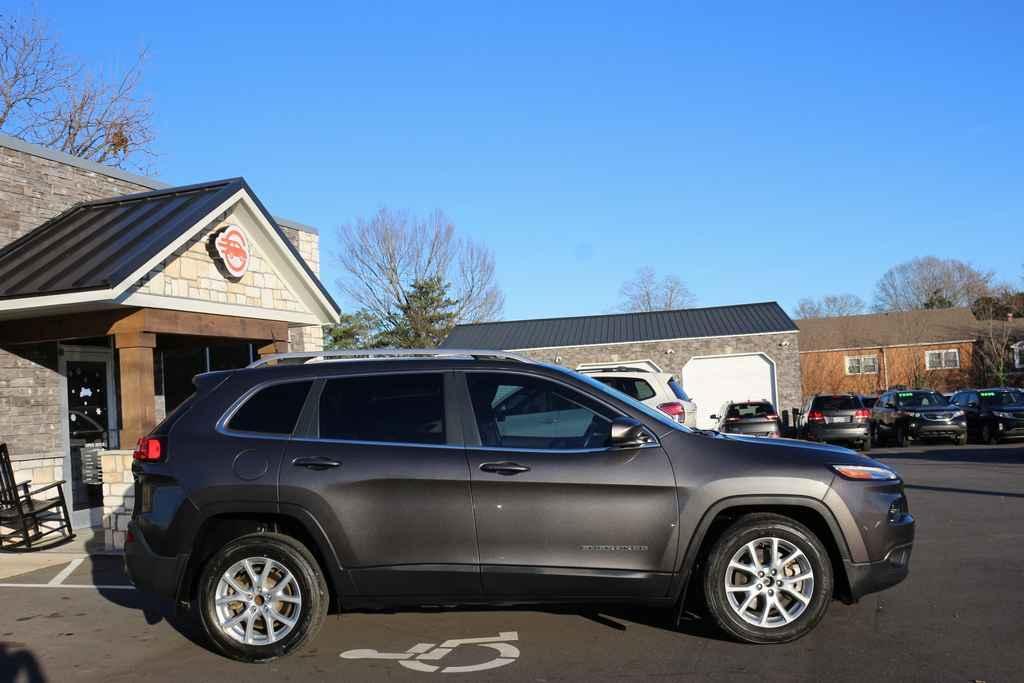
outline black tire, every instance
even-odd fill
[[[982,425],[980,441],[984,444],[991,445],[996,445],[1000,442],[998,436],[992,428],[990,423],[986,423]]]
[[[958,447],[963,446],[967,444],[968,438],[966,433],[958,436],[954,439],[954,445]]]
[[[872,448],[872,439],[869,434],[861,443],[860,450],[863,452],[870,452]]]
[[[226,545],[207,561],[202,571],[197,589],[196,606],[204,632],[215,649],[230,658],[245,662],[263,662],[287,655],[301,648],[318,633],[326,616],[329,603],[328,588],[321,569],[313,556],[303,544],[289,536],[273,533],[256,533],[237,538]],[[280,601],[283,610],[296,610],[288,615],[297,622],[289,631],[274,643],[251,645],[235,639],[220,629],[215,603],[217,587],[223,575],[235,564],[248,558],[269,558],[290,572],[298,588],[301,604],[294,608]],[[264,634],[267,628],[266,622],[262,621]]]
[[[769,513],[756,513],[741,517],[722,533],[714,543],[705,566],[703,586],[705,601],[712,620],[728,635],[743,642],[762,644],[784,643],[795,640],[807,634],[821,621],[831,601],[833,592],[833,568],[827,550],[818,537],[805,526],[788,517]],[[763,538],[777,538],[789,543],[802,552],[813,572],[813,586],[806,607],[789,623],[775,627],[763,627],[749,623],[740,616],[729,600],[726,584],[731,561],[747,544]],[[758,610],[759,601],[766,598],[757,597],[751,607]],[[751,581],[760,580],[752,576]]]
[[[904,448],[908,446],[910,442],[910,440],[907,434],[905,426],[896,426],[895,435],[895,446],[899,448]]]

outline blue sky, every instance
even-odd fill
[[[325,283],[335,291],[336,226],[385,205],[422,212],[441,207],[468,234],[494,248],[508,319],[607,312],[616,305],[620,283],[642,265],[683,278],[703,306],[776,299],[788,310],[803,296],[849,291],[869,299],[875,280],[893,263],[926,254],[963,258],[1021,285],[1024,153],[1023,6],[1020,2],[818,3],[622,3],[228,2],[49,2],[38,5],[70,50],[88,64],[123,68],[143,44],[151,50],[144,86],[157,116],[157,175],[178,184],[243,174],[272,211],[321,228]]]

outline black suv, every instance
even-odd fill
[[[978,390],[962,390],[953,395],[952,401],[957,407],[964,411],[969,432],[984,443],[994,444],[1005,438],[1024,437],[1024,391],[1013,388],[991,388]]]
[[[851,394],[816,395],[808,401],[805,411],[804,423],[801,430],[802,438],[814,441],[851,443],[866,451],[871,449],[872,439],[870,424],[871,412],[863,403],[861,397]]]
[[[936,439],[950,439],[958,446],[967,443],[967,429],[964,411],[955,405],[950,405],[946,398],[937,392],[925,389],[911,390],[895,390],[884,393],[875,404],[872,410],[873,439],[878,443],[891,440],[897,447],[905,447],[913,440]]]
[[[849,601],[900,582],[907,574],[915,528],[899,476],[887,467],[847,449],[695,431],[587,376],[506,353],[446,351],[288,354],[246,369],[198,375],[195,394],[138,444],[134,465],[136,505],[124,548],[127,568],[137,588],[172,598],[195,611],[211,643],[227,656],[246,661],[264,661],[296,650],[313,637],[329,610],[415,605],[599,602],[629,601],[682,609],[686,593],[703,592],[711,618],[732,637],[755,643],[787,642],[805,634],[820,621],[834,595]]]

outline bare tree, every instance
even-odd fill
[[[620,309],[627,312],[641,312],[678,309],[693,306],[696,298],[678,277],[671,275],[659,279],[654,269],[649,267],[645,267],[638,270],[633,278],[623,283],[620,289],[621,304]]]
[[[976,300],[990,292],[994,275],[991,271],[980,271],[969,264],[956,259],[945,259],[929,256],[916,258],[890,268],[876,284],[874,307],[876,311],[901,311],[928,308],[941,308],[969,306]]]
[[[25,19],[0,16],[0,131],[89,160],[121,166],[140,166],[136,160],[139,155],[150,155],[154,134],[148,100],[138,94],[146,52],[141,52],[132,66],[119,76],[107,77],[85,70],[64,53],[58,41],[43,21],[36,17]]]
[[[1014,319],[1012,313],[1007,314],[1001,309],[999,301],[993,298],[978,301],[975,312],[978,319],[978,342],[974,347],[974,354],[976,371],[978,384],[1003,385],[1007,383],[1009,373],[1013,368],[1013,362],[1011,344],[1024,330],[1024,325]]]
[[[341,248],[338,259],[345,276],[339,280],[339,286],[360,307],[365,309],[381,324],[395,317],[408,303],[413,283],[437,279],[448,287],[447,293],[455,303],[452,309],[457,323],[492,321],[500,316],[504,305],[504,296],[496,282],[494,257],[490,249],[468,238],[459,237],[452,222],[439,210],[423,218],[415,217],[406,212],[382,208],[369,219],[358,218],[352,223],[341,226],[339,233]]]
[[[795,317],[799,319],[849,316],[863,313],[866,308],[865,302],[859,297],[853,294],[839,294],[835,295],[826,295],[820,299],[806,298],[801,299],[794,310]]]

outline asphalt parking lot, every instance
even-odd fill
[[[902,450],[880,449],[871,454],[899,469],[907,482],[911,509],[918,521],[918,535],[908,581],[850,607],[834,602],[823,623],[809,637],[784,646],[749,646],[726,641],[699,619],[686,622],[680,632],[670,629],[666,614],[654,610],[617,608],[423,610],[331,616],[313,646],[295,656],[264,665],[240,665],[195,645],[192,628],[169,615],[167,608],[128,588],[117,558],[72,558],[15,575],[0,571],[0,681],[241,680],[422,680],[437,679],[536,681],[645,679],[692,680],[735,680],[757,677],[767,680],[1012,681],[1024,678],[1024,444],[989,447],[932,446]],[[433,652],[433,658],[411,661],[406,652]],[[0,570],[9,558],[0,556]]]

